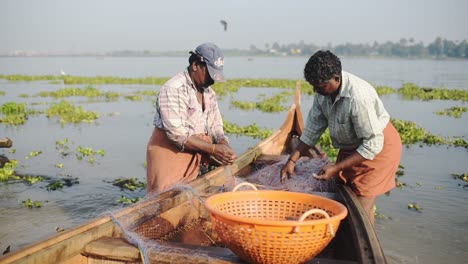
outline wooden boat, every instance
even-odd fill
[[[291,142],[303,132],[303,119],[299,102],[300,91],[296,87],[296,99],[289,111],[286,120],[279,130],[268,138],[238,157],[235,163],[230,166],[230,171],[223,167],[219,167],[190,183],[190,188],[173,189],[123,209],[111,216],[105,216],[54,236],[44,241],[34,244],[16,252],[12,252],[0,258],[0,264],[15,263],[162,263],[244,263],[227,248],[221,246],[210,237],[216,237],[209,219],[209,214],[201,198],[223,191],[225,185],[231,183],[233,174],[240,178],[248,174],[260,163],[267,164],[282,154],[286,154],[291,151]],[[308,263],[386,263],[386,259],[373,227],[353,192],[347,186],[336,186],[336,192],[319,194],[343,203],[348,208],[348,216],[343,220],[335,237],[325,250]],[[142,243],[150,243],[146,241],[154,241],[156,247],[152,246],[152,250],[145,249]],[[144,240],[135,240],[133,234],[138,234]],[[133,223],[124,227],[122,223]]]

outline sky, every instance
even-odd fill
[[[125,50],[175,51],[192,50],[199,44],[205,42],[214,42],[222,49],[247,49],[252,45],[263,48],[276,42],[281,45],[301,42],[323,46],[330,44],[335,45],[349,43],[397,42],[402,38],[412,38],[417,42],[421,41],[426,45],[439,37],[454,41],[468,39],[468,0],[344,0],[340,1],[292,0],[285,1],[265,0],[106,0],[0,0],[0,53],[11,52],[17,50],[49,52],[100,52]],[[220,20],[228,21],[228,27],[225,32]]]

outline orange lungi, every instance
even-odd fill
[[[205,163],[206,157],[199,153],[185,152],[180,152],[180,149],[172,142],[168,138],[164,130],[159,128],[155,128],[147,146],[147,192],[160,192],[169,189],[175,185],[187,183],[197,178],[200,170],[200,164]],[[197,135],[201,138],[211,143],[213,141],[207,135]]]
[[[402,143],[398,132],[390,121],[383,132],[384,134],[384,145],[382,151],[372,160],[366,160],[363,162],[350,168],[343,170],[339,175],[341,180],[352,188],[355,193],[360,196],[377,196],[389,191],[395,187],[395,174],[398,168],[401,159],[402,149]],[[353,153],[354,149],[350,150],[340,150],[337,157],[337,163]]]

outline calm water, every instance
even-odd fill
[[[70,57],[16,58],[0,57],[0,74],[59,75],[61,70],[71,75],[88,76],[99,76],[144,77],[149,76],[170,77],[188,65],[187,58],[179,57],[130,57],[126,58],[110,57]],[[468,60],[427,60],[377,59],[344,57],[342,61],[343,68],[377,85],[385,85],[398,88],[404,83],[411,82],[421,86],[468,89]],[[225,73],[227,78],[276,78],[299,79],[303,78],[303,69],[308,57],[280,57],[276,58],[270,57],[262,58],[232,57],[225,60]]]
[[[55,179],[66,177],[79,178],[79,184],[57,191],[48,192],[45,188],[48,182],[41,182],[31,186],[20,183],[0,183],[0,250],[10,245],[15,250],[54,234],[57,227],[70,228],[119,207],[114,201],[123,195],[130,197],[145,196],[145,190],[123,191],[108,182],[120,178],[135,177],[145,182],[145,146],[152,130],[151,120],[154,114],[151,97],[139,103],[123,99],[110,103],[95,102],[87,104],[85,98],[66,98],[82,105],[84,109],[99,112],[101,116],[96,124],[66,125],[62,127],[56,120],[48,120],[44,115],[32,116],[25,125],[16,127],[0,125],[0,137],[13,138],[16,153],[12,154],[1,148],[0,153],[20,161],[19,173],[42,175]],[[415,145],[404,149],[401,163],[405,168],[405,175],[399,179],[407,185],[402,189],[395,189],[387,196],[380,197],[377,201],[378,210],[386,217],[377,219],[376,227],[379,237],[390,263],[464,263],[468,255],[468,204],[466,197],[468,190],[463,188],[463,182],[452,178],[450,173],[468,173],[468,149],[441,146],[430,147]],[[143,77],[147,76],[168,77],[187,66],[186,58],[0,58],[0,74],[59,74],[61,69],[69,74],[85,76],[103,75],[129,77]],[[343,65],[345,69],[362,77],[377,85],[386,85],[398,88],[405,82],[412,82],[422,86],[468,89],[468,61],[438,61],[344,58]],[[433,133],[443,136],[468,136],[468,114],[459,119],[439,116],[433,112],[454,106],[467,106],[460,101],[405,101],[395,95],[381,97],[387,109],[393,117],[413,121]],[[230,78],[280,78],[301,79],[303,66],[308,58],[254,58],[250,60],[240,57],[226,59],[226,75]],[[220,107],[225,119],[240,125],[248,125],[255,122],[261,127],[278,128],[287,113],[264,113],[257,111],[244,111],[233,108],[230,104],[230,100],[254,100],[261,94],[279,93],[279,89],[251,88],[241,88],[237,93],[220,99]],[[0,91],[6,92],[6,96],[0,96],[0,103],[11,101],[34,103],[53,102],[50,98],[32,97],[40,91],[50,91],[62,88],[62,84],[50,84],[46,82],[16,83],[0,80]],[[78,160],[75,155],[77,146],[105,149],[105,156],[97,157],[94,165]],[[117,85],[98,86],[101,90],[128,93],[136,90],[159,89],[159,86]],[[232,144],[239,154],[260,140],[241,136],[230,136]],[[55,141],[69,138],[70,155],[62,157],[55,148]],[[28,199],[44,201],[43,208],[30,210],[21,207],[21,201]],[[313,97],[303,96],[302,103],[304,114],[308,113]],[[408,203],[418,203],[423,209],[419,212],[406,209]],[[39,156],[26,158],[33,151],[43,151]],[[34,109],[46,109],[48,105],[34,104]],[[64,163],[64,168],[55,168],[56,163]],[[29,94],[28,98],[19,97],[20,94]]]

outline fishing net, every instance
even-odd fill
[[[312,175],[314,173],[318,174],[323,166],[331,162],[326,159],[302,157],[296,163],[294,175],[292,175],[290,179],[286,179],[285,183],[281,183],[280,178],[280,172],[282,168],[286,163],[289,157],[288,155],[283,155],[279,161],[271,165],[265,166],[243,180],[258,185],[258,187],[272,190],[285,190],[289,191],[310,193],[315,192],[335,192],[335,184],[333,180],[327,181],[315,179]]]
[[[179,185],[170,190],[171,195],[166,195],[169,199],[161,199],[157,194],[153,197],[148,197],[132,207],[142,205],[138,210],[134,210],[130,213],[125,213],[126,208],[112,214],[113,221],[121,228],[121,236],[138,248],[145,263],[209,263],[215,258],[219,260],[219,256],[212,256],[213,248],[217,247],[217,253],[228,259],[237,257],[226,248],[214,230],[211,222],[209,212],[205,206],[204,200],[213,193],[206,193],[200,194],[189,185]],[[278,190],[287,190],[297,192],[335,192],[333,181],[316,180],[311,173],[318,173],[323,166],[330,161],[323,159],[302,158],[297,161],[294,175],[283,184],[280,181],[280,171],[287,161],[288,156],[281,156],[273,163],[258,163],[253,166],[250,175],[242,177],[232,177],[232,181],[223,186],[217,186],[213,192],[229,191],[234,186],[244,181],[250,182],[261,189]],[[226,174],[230,174],[230,169],[226,169]],[[149,205],[152,201],[156,201]],[[208,248],[212,250],[204,250]]]

